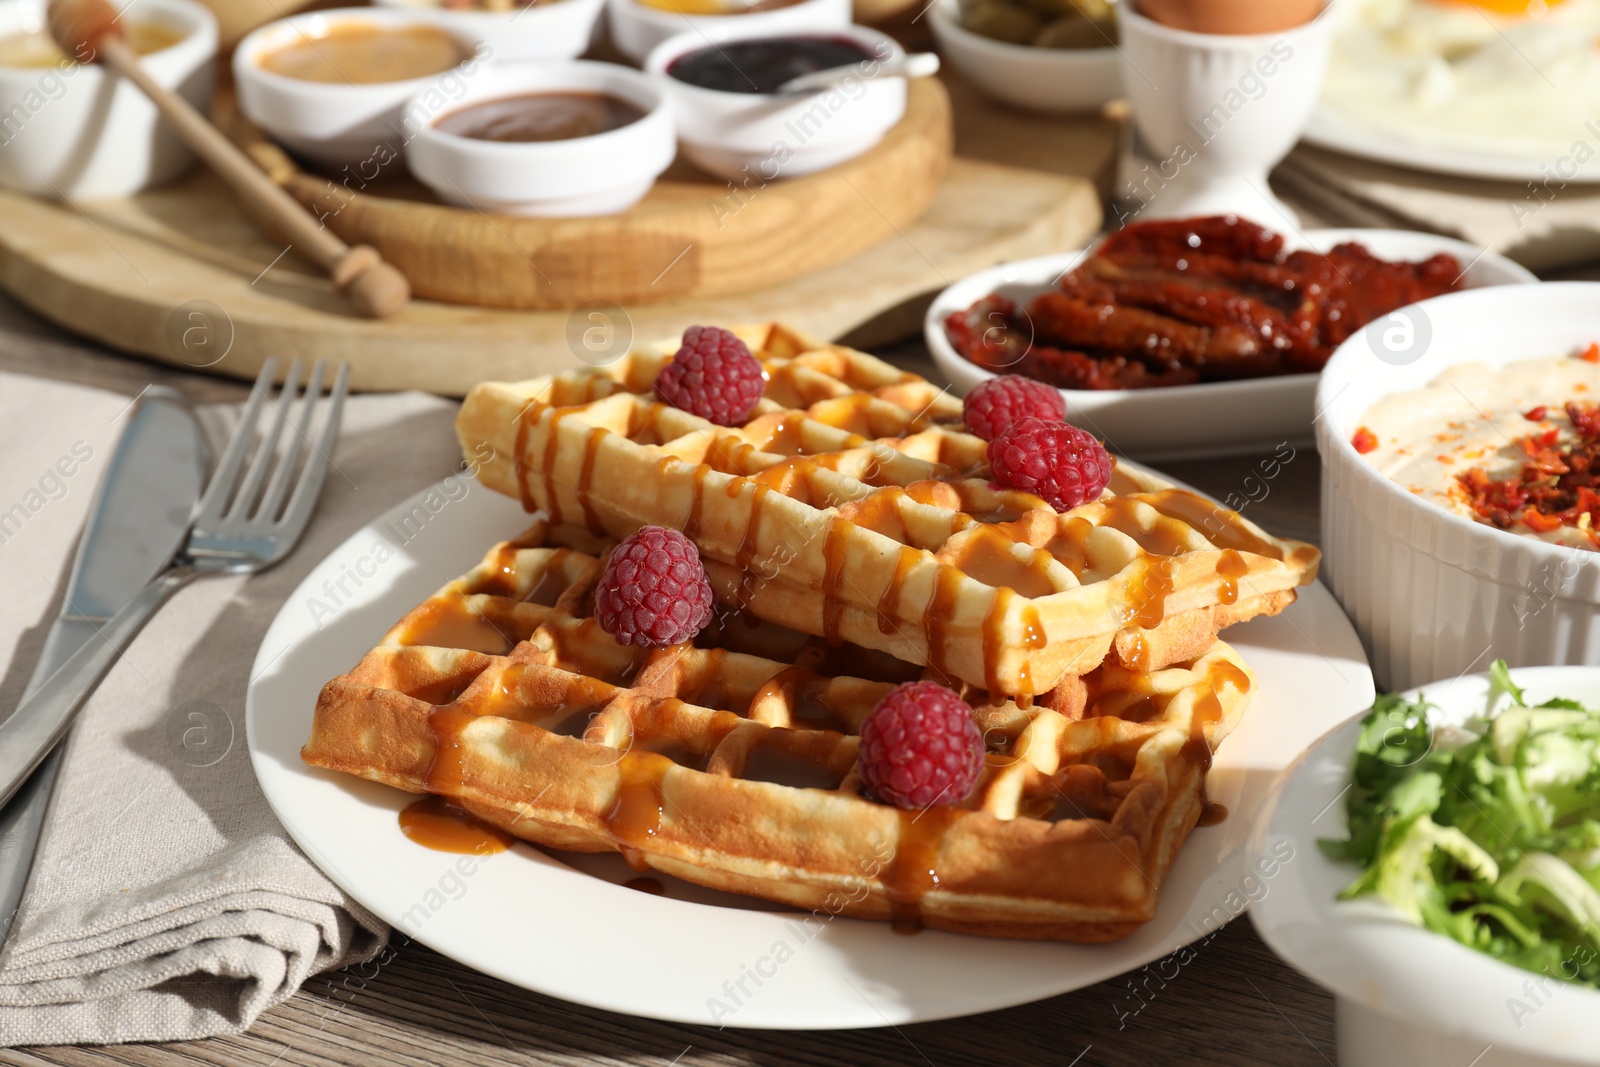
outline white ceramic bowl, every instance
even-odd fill
[[[509,12],[444,8],[429,0],[374,0],[378,7],[435,13],[443,24],[488,44],[496,61],[513,61],[527,59],[570,59],[583,54],[589,47],[606,0],[559,0]]]
[[[1310,22],[1282,33],[1254,35],[1202,34],[1171,28],[1140,15],[1132,2],[1119,3],[1123,81],[1131,101],[1135,126],[1166,182],[1149,207],[1151,217],[1180,217],[1230,213],[1268,220],[1298,217],[1269,190],[1268,170],[1286,156],[1309,121],[1321,88],[1335,17],[1332,3]]]
[[[1060,390],[1068,403],[1069,419],[1105,439],[1114,452],[1143,459],[1192,458],[1270,450],[1280,442],[1304,443],[1311,439],[1317,374],[1302,375],[1135,390]],[[958,355],[943,329],[946,317],[997,291],[1024,307],[1031,298],[1054,287],[1055,282],[1087,256],[1089,249],[1003,264],[960,280],[936,296],[925,317],[925,340],[937,365],[961,395],[995,374]],[[1446,252],[1471,265],[1463,282],[1474,287],[1535,282],[1533,274],[1503,257],[1448,238],[1407,231],[1322,228],[1303,233],[1309,248],[1324,251],[1344,241],[1359,241],[1381,258],[1415,260]],[[1287,239],[1290,248],[1301,246],[1297,235]]]
[[[754,177],[762,182],[808,174],[842,163],[870,149],[904,116],[906,105],[906,83],[904,77],[857,79],[837,90],[788,96],[729,92],[701,88],[670,77],[665,71],[677,58],[699,49],[730,42],[796,35],[789,29],[746,30],[742,27],[719,26],[707,31],[693,30],[671,37],[651,51],[643,69],[662,80],[673,98],[680,146],[688,159],[715,176],[738,180]],[[852,26],[823,33],[853,40],[883,61],[903,56],[903,49],[889,36],[866,27]]]
[[[1379,900],[1336,901],[1336,896],[1360,873],[1355,865],[1328,860],[1315,845],[1319,837],[1341,837],[1345,831],[1343,794],[1348,787],[1361,715],[1324,737],[1280,777],[1256,824],[1250,851],[1259,866],[1270,861],[1277,875],[1248,910],[1260,935],[1285,961],[1336,993],[1338,1063],[1344,1067],[1553,1067],[1557,1064],[1600,1064],[1600,992],[1515,968],[1433,932],[1413,926]],[[1549,667],[1516,670],[1515,679],[1536,703],[1559,695],[1600,706],[1600,668]],[[1457,724],[1488,709],[1489,681],[1479,673],[1421,687],[1438,709],[1431,718],[1434,723]]]
[[[108,81],[105,71],[94,65],[66,63],[49,69],[0,67],[0,184],[34,195],[90,199],[127,196],[180,175],[194,162],[191,154],[139,89],[118,79]],[[204,113],[209,111],[217,40],[217,21],[206,7],[191,0],[139,0],[138,19],[164,24],[186,35],[176,45],[142,57],[141,64],[158,84],[173,90]],[[40,29],[45,24],[43,0],[11,0],[0,4],[0,37]]]
[[[1115,47],[1091,49],[1048,49],[1002,42],[971,32],[959,23],[959,0],[935,0],[927,14],[941,54],[961,75],[988,95],[1015,106],[1045,112],[1071,112],[1095,109],[1123,94],[1121,62]]]
[[[633,69],[609,63],[577,60],[507,64],[487,69],[451,109],[457,110],[490,100],[544,91],[583,91],[609,93],[644,108],[645,117],[620,128],[592,136],[550,142],[508,143],[473,139],[442,132],[431,124],[422,126],[413,140],[406,160],[413,175],[449,203],[502,213],[556,217],[612,214],[626,209],[646,194],[660,173],[672,163],[676,150],[672,103],[658,80]]]
[[[473,80],[487,69],[493,47],[443,20],[438,11],[343,8],[312,12],[269,23],[246,36],[235,50],[232,67],[241,110],[244,116],[292,152],[325,164],[356,167],[368,181],[367,168],[384,168],[400,157],[419,126],[460,102]],[[454,70],[435,75],[392,82],[360,84],[321,83],[284,76],[261,67],[261,56],[308,36],[322,36],[333,26],[350,22],[389,27],[428,25],[444,29],[475,54]],[[421,114],[406,111],[407,102],[431,93]]]
[[[730,15],[691,15],[654,8],[634,0],[609,0],[607,10],[611,37],[618,48],[633,61],[642,63],[657,46],[671,37],[690,31],[702,33],[709,39],[727,27],[741,34],[778,30],[787,31],[843,29],[852,22],[852,0],[805,0],[772,10]]]
[[[1398,689],[1479,667],[1500,656],[1513,666],[1600,663],[1600,553],[1551,544],[1482,524],[1420,499],[1376,470],[1350,442],[1370,406],[1387,394],[1421,388],[1452,364],[1476,361],[1494,365],[1567,354],[1600,339],[1600,283],[1568,282],[1450,294],[1419,303],[1407,314],[1432,337],[1412,363],[1397,366],[1374,355],[1366,330],[1343,344],[1324,370],[1317,397],[1317,442],[1323,465],[1322,541],[1324,574],[1366,644],[1381,685]]]

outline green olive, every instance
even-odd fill
[[[1040,30],[1044,21],[1039,15],[1020,6],[999,0],[982,0],[966,12],[962,21],[964,27],[973,33],[993,39],[1019,44],[1029,43]]]
[[[1067,16],[1053,21],[1042,27],[1032,39],[1031,44],[1043,48],[1080,50],[1109,47],[1115,39],[1113,27],[1103,27],[1089,20],[1073,16]]]

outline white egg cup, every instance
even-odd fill
[[[1265,225],[1298,224],[1297,215],[1271,192],[1266,175],[1292,149],[1314,110],[1322,84],[1334,20],[1331,4],[1309,23],[1281,33],[1257,35],[1202,34],[1170,28],[1139,14],[1132,2],[1118,5],[1124,85],[1132,103],[1135,130],[1153,162],[1125,175],[1115,191],[1123,223],[1134,217],[1167,218],[1236,214]]]
[[[190,167],[194,157],[145,96],[119,76],[92,64],[66,63],[46,68],[0,67],[0,185],[43,197],[81,199],[124,197],[178,177]],[[140,58],[141,67],[159,84],[174,91],[202,112],[209,111],[218,38],[217,21],[207,8],[193,0],[142,0],[138,17],[169,26],[184,35],[176,44]],[[45,4],[40,0],[18,0],[0,5],[0,35],[34,31],[44,26]]]

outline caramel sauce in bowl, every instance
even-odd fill
[[[370,84],[410,81],[451,70],[471,57],[471,50],[444,30],[424,24],[384,27],[365,20],[332,23],[323,34],[307,35],[265,52],[256,61],[263,69],[285,77],[335,84]]]
[[[354,192],[383,175],[401,172],[400,159],[417,129],[458,103],[487,68],[488,52],[473,35],[451,29],[428,14],[376,8],[350,8],[311,12],[268,24],[247,35],[235,51],[232,66],[241,113],[291,152],[339,171],[341,178]],[[421,112],[407,112],[408,100],[429,92],[427,105]]]

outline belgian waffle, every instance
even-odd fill
[[[778,325],[739,331],[770,376],[765,397],[747,425],[728,429],[655,401],[651,383],[677,347],[671,343],[632,353],[608,367],[475,387],[461,409],[457,432],[483,483],[553,516],[620,539],[647,523],[680,529],[699,545],[720,601],[795,630],[883,651],[991,691],[1029,697],[1096,668],[1112,651],[1126,668],[1147,672],[1204,653],[1223,626],[1284,608],[1315,575],[1320,554],[1310,545],[1271,537],[1237,514],[1121,463],[1104,498],[1059,515],[1033,494],[990,486],[983,439],[961,431],[961,402],[927,381],[860,352],[813,342]]]
[[[304,758],[310,763],[408,790],[441,794],[517,837],[564,850],[620,850],[635,866],[829,915],[839,914],[990,935],[1100,942],[1124,936],[1154,915],[1161,881],[1200,813],[1211,752],[1239,719],[1255,679],[1222,641],[1182,664],[1142,674],[1111,663],[1024,706],[968,688],[989,753],[972,797],[960,804],[905,812],[862,797],[856,765],[859,726],[885,691],[923,669],[849,644],[835,645],[733,612],[714,623],[694,644],[649,651],[616,644],[592,619],[592,590],[610,543],[578,527],[551,527],[541,517],[522,538],[495,546],[477,567],[412,610],[355,668],[322,689]]]

